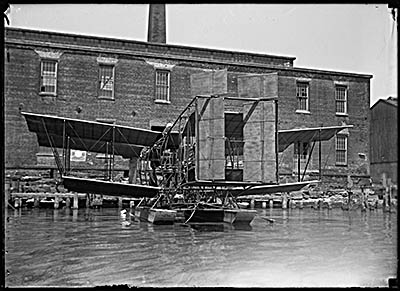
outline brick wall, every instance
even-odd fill
[[[151,125],[163,125],[174,120],[191,99],[190,76],[205,69],[228,69],[228,95],[238,96],[238,75],[278,73],[278,78],[269,79],[267,86],[274,87],[273,91],[279,94],[279,129],[286,129],[300,127],[308,127],[338,125],[343,121],[347,124],[353,124],[354,128],[350,129],[348,153],[349,162],[347,167],[336,167],[334,163],[334,140],[322,143],[324,173],[335,175],[346,175],[349,171],[353,174],[369,175],[368,157],[369,134],[368,129],[369,91],[369,78],[338,72],[316,72],[312,70],[287,68],[244,66],[241,62],[236,65],[183,59],[167,59],[161,54],[159,58],[121,53],[101,53],[91,50],[55,49],[62,52],[58,67],[58,88],[56,97],[39,96],[40,58],[35,49],[47,50],[51,49],[34,45],[8,44],[7,49],[9,60],[5,59],[5,81],[6,167],[13,168],[32,166],[37,166],[36,154],[39,150],[35,134],[28,131],[25,119],[19,114],[19,110],[87,120],[105,119],[114,120],[118,124],[149,129]],[[97,98],[98,66],[97,60],[98,56],[114,58],[118,60],[115,66],[115,100],[106,100]],[[171,65],[171,104],[158,104],[154,102],[154,91],[155,67],[149,62],[157,62]],[[296,78],[310,78],[310,114],[296,114],[297,102],[295,95],[296,85]],[[349,94],[348,117],[335,116],[334,81],[348,81]],[[289,147],[280,157],[280,171],[291,176],[293,169],[293,147]],[[318,169],[318,146],[316,146],[310,167],[311,171]],[[101,167],[105,162],[96,159],[95,155],[88,155],[92,167]],[[127,169],[128,161],[120,160],[118,165]],[[235,103],[225,106],[229,110],[235,110]],[[359,153],[366,153],[367,160],[360,159]],[[133,43],[128,43],[124,48],[131,47]],[[100,43],[96,42],[92,45],[98,47]],[[111,44],[102,42],[105,47]],[[82,166],[81,162],[74,166]],[[68,41],[67,36],[62,42]]]
[[[335,104],[335,81],[344,81],[342,76],[323,76],[316,74],[294,74],[291,76],[287,74],[280,74],[279,83],[279,129],[287,129],[303,127],[330,126],[340,125],[344,123],[348,125],[354,125],[354,127],[348,130],[348,166],[339,166],[335,165],[335,137],[328,141],[323,141],[321,147],[322,158],[321,161],[323,173],[331,175],[334,174],[347,175],[347,173],[354,175],[369,175],[369,121],[368,117],[369,99],[369,81],[356,78],[346,78],[345,81],[348,85],[348,116],[340,116],[336,115]],[[296,89],[296,80],[302,80],[302,78],[306,78],[310,79],[309,84],[309,107],[310,114],[296,113],[297,106]],[[294,146],[292,145],[279,156],[281,171],[289,175],[293,170],[294,166]],[[318,160],[319,152],[318,144],[316,144],[313,153],[308,169],[312,171],[317,171],[319,166]]]

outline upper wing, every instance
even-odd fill
[[[74,119],[33,113],[23,112],[21,114],[25,117],[29,130],[37,134],[37,138],[40,146],[49,146],[63,148],[68,144],[71,149],[83,150],[95,152],[106,152],[106,147],[110,153],[112,146],[114,149],[114,153],[125,158],[138,157],[142,148],[148,146],[152,146],[162,135],[160,132],[144,129],[106,123]],[[176,148],[178,145],[178,134],[171,133],[168,142],[168,148]]]

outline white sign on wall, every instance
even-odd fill
[[[85,151],[75,150],[71,150],[71,153],[70,160],[74,162],[85,162],[86,160],[86,156],[87,152]]]

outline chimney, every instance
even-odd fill
[[[166,25],[165,8],[165,4],[149,4],[149,9],[148,32],[148,42],[161,43],[166,43]]]

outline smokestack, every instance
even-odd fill
[[[162,43],[166,43],[166,23],[165,8],[165,4],[149,4],[149,9],[148,32],[148,42]]]

